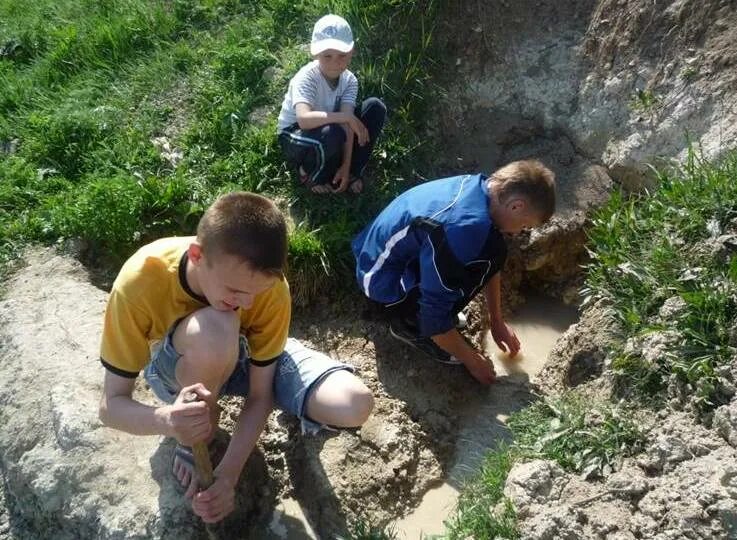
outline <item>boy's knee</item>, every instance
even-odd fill
[[[352,383],[344,388],[345,396],[344,398],[347,404],[347,415],[344,421],[347,426],[352,426],[357,427],[365,423],[373,410],[375,402],[373,394],[359,379],[355,378]]]
[[[340,145],[344,143],[346,139],[345,131],[341,125],[336,123],[327,124],[321,128],[322,135],[324,139],[328,145]]]
[[[358,388],[352,390],[351,397],[354,425],[359,426],[365,423],[373,410],[375,404],[375,400],[372,392],[365,385],[361,384]]]
[[[362,106],[361,110],[365,113],[371,109],[375,109],[378,114],[386,115],[387,111],[386,105],[384,103],[380,98],[374,97],[369,97],[362,102]]]
[[[178,326],[173,337],[174,348],[184,357],[196,358],[204,362],[211,360],[215,361],[229,359],[234,353],[237,357],[240,323],[240,319],[236,311],[221,311],[208,307],[199,310],[185,318]]]

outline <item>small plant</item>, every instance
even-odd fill
[[[386,527],[379,527],[372,524],[371,521],[363,519],[358,519],[352,526],[347,536],[338,536],[336,540],[397,540],[398,536],[392,526]]]
[[[323,245],[317,235],[317,231],[311,231],[304,228],[304,224],[300,224],[289,236],[288,253],[288,278],[292,291],[292,297],[295,305],[304,306],[317,297],[320,292],[328,291],[327,279],[330,274],[330,266]]]
[[[643,90],[638,89],[633,95],[630,101],[630,107],[632,110],[644,113],[651,113],[660,105],[662,100],[660,96],[659,96],[649,89]]]
[[[698,68],[692,65],[684,67],[680,72],[679,76],[686,81],[692,81],[698,76],[699,72]]]
[[[622,194],[614,194],[607,205],[594,218],[589,233],[591,262],[587,271],[585,295],[606,300],[622,322],[628,335],[640,335],[657,328],[657,312],[668,297],[679,296],[685,301],[686,309],[669,325],[683,337],[676,354],[660,359],[657,363],[647,362],[635,354],[626,356],[615,350],[613,366],[626,384],[647,399],[661,395],[671,375],[675,376],[694,393],[701,410],[706,412],[723,403],[726,397],[720,394],[719,368],[730,361],[729,329],[737,313],[737,264],[704,247],[726,231],[734,231],[737,214],[737,153],[731,153],[718,163],[704,162],[693,150],[682,167],[663,170],[658,173],[658,187],[650,193],[627,197]]]
[[[586,477],[607,475],[617,468],[617,462],[621,457],[635,453],[644,437],[633,420],[619,409],[604,403],[594,405],[580,396],[571,393],[557,399],[550,398],[534,403],[511,417],[509,423],[515,439],[515,449],[525,459],[542,458],[554,460],[566,469],[581,473]]]

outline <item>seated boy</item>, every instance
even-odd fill
[[[555,210],[555,185],[553,173],[537,161],[517,161],[504,166],[488,178],[482,175],[467,175],[432,181],[415,187],[398,196],[354,239],[352,246],[357,265],[356,273],[359,286],[367,297],[383,305],[390,322],[390,331],[393,336],[419,349],[438,361],[446,363],[462,363],[479,382],[489,384],[496,380],[493,364],[463,338],[456,328],[457,316],[478,292],[483,290],[489,313],[491,333],[499,348],[515,355],[520,347],[519,340],[502,318],[500,296],[500,273],[506,258],[505,234],[516,234],[524,229],[538,226],[550,218]]]
[[[377,98],[368,98],[362,102],[359,115],[353,115],[358,93],[358,82],[354,74],[347,69],[354,52],[354,42],[350,26],[342,17],[327,14],[314,25],[310,50],[313,60],[301,68],[290,82],[282,104],[277,127],[278,139],[287,161],[297,172],[302,183],[317,193],[343,192],[347,189],[357,193],[363,190],[362,174],[386,119],[386,106]]]
[[[105,425],[137,435],[160,434],[177,438],[178,444],[173,471],[188,492],[194,512],[206,522],[218,522],[234,508],[234,487],[275,402],[278,407],[300,418],[304,429],[316,431],[322,426],[357,427],[365,421],[373,407],[373,395],[351,372],[350,368],[287,338],[291,309],[289,289],[283,274],[287,250],[287,230],[283,216],[271,201],[256,194],[237,192],[222,196],[207,210],[198,225],[197,236],[165,238],[140,248],[123,266],[113,286],[106,308],[100,358],[106,369],[99,416]],[[220,411],[218,397],[225,394],[247,396],[228,447],[214,471],[215,483],[197,495],[197,481],[192,472],[190,445],[213,439]],[[167,404],[155,408],[131,399],[135,380],[142,368],[152,391]],[[184,399],[193,391],[201,400],[194,402]]]

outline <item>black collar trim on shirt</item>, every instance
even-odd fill
[[[197,294],[192,290],[187,281],[186,276],[186,270],[188,262],[188,250],[185,250],[180,260],[178,271],[178,277],[181,285],[185,292],[189,295],[194,299],[206,305],[209,305],[209,301],[203,296]]]

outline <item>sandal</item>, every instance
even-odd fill
[[[362,193],[364,187],[362,178],[358,177],[351,176],[349,184],[348,190],[353,193],[358,194]]]
[[[172,461],[172,473],[178,485],[182,486],[186,491],[187,496],[191,497],[196,490],[198,482],[195,473],[194,458],[191,447],[177,443]],[[208,451],[213,469],[218,465],[224,455],[230,441],[230,437],[225,431],[218,429],[215,436],[208,445]]]

